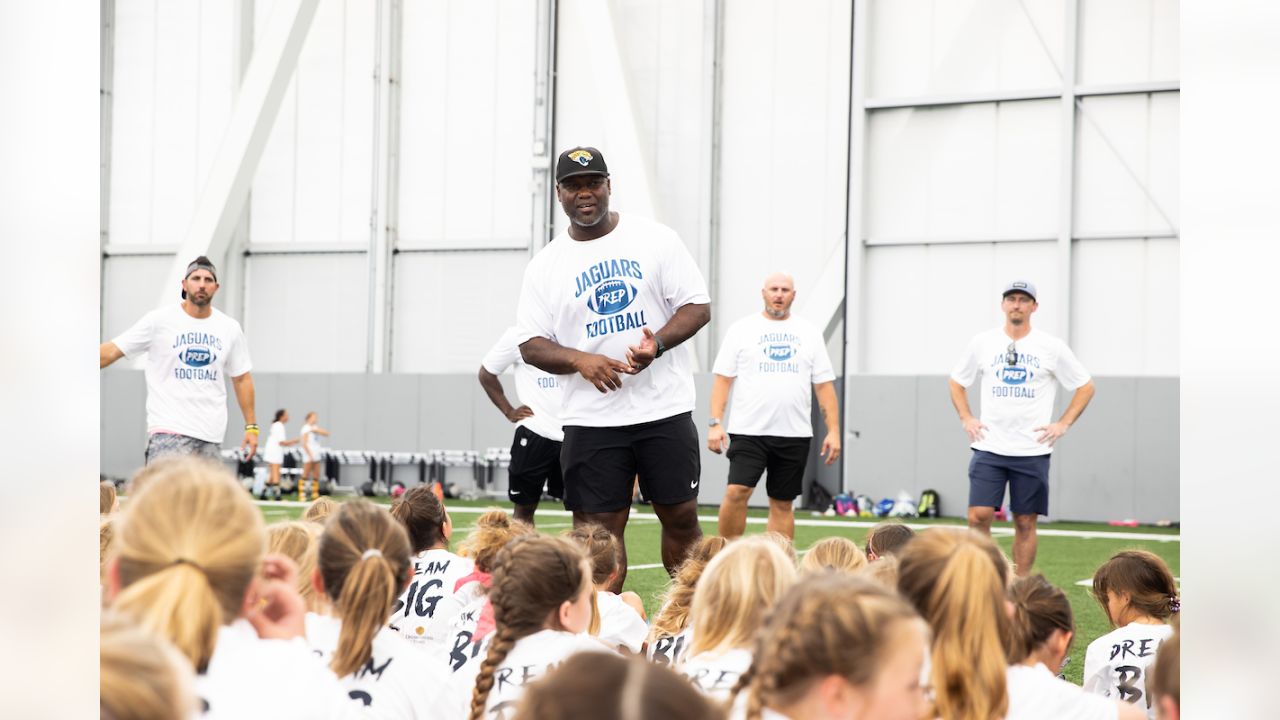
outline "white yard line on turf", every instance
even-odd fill
[[[1092,588],[1093,584],[1092,578],[1087,578],[1076,582],[1075,585],[1085,587]],[[1180,577],[1175,577],[1174,580],[1180,587],[1181,583]]]
[[[1060,530],[1041,526],[1037,531],[1038,536],[1130,540],[1144,540],[1164,542],[1180,542],[1180,534],[1169,534],[1068,530]],[[794,525],[808,527],[869,528],[876,526],[880,521],[825,520],[796,517]],[[506,509],[494,507],[449,507],[449,512],[459,514],[480,514],[493,509]],[[309,504],[295,501],[254,501],[261,506],[303,507]],[[572,512],[563,510],[539,509],[536,515],[547,517],[572,517]],[[634,513],[629,517],[633,520],[658,521],[656,514]],[[994,527],[991,534],[999,536],[1013,536],[1014,528]],[[920,530],[941,525],[904,523],[909,529]],[[767,524],[767,518],[747,517],[746,523],[756,525]],[[698,519],[703,522],[718,522],[718,515],[699,515]],[[963,527],[958,524],[950,527]]]

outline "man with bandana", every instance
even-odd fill
[[[123,357],[132,359],[146,352],[147,411],[148,441],[145,453],[146,464],[166,455],[196,455],[218,461],[227,423],[225,376],[230,378],[245,422],[242,448],[250,456],[256,452],[259,434],[254,407],[254,388],[246,339],[239,323],[211,305],[219,286],[214,265],[203,255],[189,263],[181,287],[182,303],[154,309],[121,335],[100,345],[100,368],[104,368]]]

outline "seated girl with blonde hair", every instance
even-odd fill
[[[800,720],[847,718],[851,720],[919,720],[926,706],[921,677],[927,651],[928,627],[912,608],[894,592],[856,576],[828,571],[806,575],[787,591],[770,614],[758,637],[753,662],[733,691],[736,699],[731,717],[758,720],[762,718]]]
[[[647,648],[647,657],[656,664],[676,667],[683,661],[684,653],[691,641],[690,611],[697,584],[708,564],[727,544],[728,540],[719,536],[704,536],[689,551],[688,555],[678,568],[662,601],[661,608],[651,625]]]
[[[678,669],[700,690],[718,700],[726,700],[742,674],[751,666],[755,635],[774,604],[796,580],[796,567],[776,542],[757,534],[734,540],[712,559],[698,583],[692,606],[692,641],[685,661]]]
[[[205,460],[183,457],[163,459],[147,466],[145,485],[135,491],[118,520],[114,544],[107,564],[106,585],[111,607],[132,617],[140,626],[167,639],[190,661],[197,673],[195,688],[207,718],[339,718],[359,715],[360,710],[305,642],[305,606],[297,590],[297,570],[291,559],[267,554],[262,514],[227,470]]]
[[[307,642],[325,659],[350,696],[381,718],[410,720],[435,716],[437,703],[445,684],[438,666],[386,624],[397,597],[409,583],[412,573],[408,538],[400,524],[383,509],[361,499],[342,503],[336,513],[328,519],[319,541],[312,580],[317,593],[326,595],[334,608],[335,617],[308,614],[306,620]]]

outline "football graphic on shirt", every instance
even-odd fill
[[[1014,366],[1005,366],[996,371],[996,375],[1004,384],[1011,385],[1019,385],[1024,384],[1032,379],[1033,375],[1029,368]]]
[[[791,344],[783,343],[768,344],[764,349],[764,353],[769,360],[780,362],[787,360],[793,357],[796,353],[795,349]]]
[[[211,349],[199,346],[188,346],[181,351],[178,355],[179,360],[189,367],[204,367],[208,365],[216,359]]]
[[[588,298],[588,305],[593,312],[602,315],[614,314],[623,310],[633,302],[638,294],[636,288],[618,279],[611,279],[603,282],[596,286],[592,297]]]

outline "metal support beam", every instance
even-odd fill
[[[373,110],[373,132],[370,221],[368,253],[368,297],[366,373],[390,372],[391,360],[392,305],[394,273],[393,263],[398,221],[399,143],[399,83],[401,64],[402,0],[378,0],[375,24],[375,41]]]
[[[857,440],[848,427],[850,376],[861,372],[863,364],[864,300],[866,246],[863,242],[863,205],[866,170],[865,165],[867,105],[866,98],[869,35],[868,30],[868,0],[855,0],[852,9],[848,166],[848,186],[844,257],[844,333],[845,343],[842,361],[843,392],[841,398],[845,451],[842,458],[841,491],[852,487],[850,475],[852,464],[846,461],[849,445]]]
[[[114,59],[115,0],[101,0],[100,17],[100,226],[100,245],[102,257],[105,261],[109,237],[111,174],[111,160]],[[105,272],[105,262],[99,262],[100,284],[99,322],[101,334],[102,310],[105,306],[106,279]]]
[[[705,337],[704,367],[711,368],[719,348],[718,336],[721,323],[715,305],[720,299],[721,250],[722,244],[720,231],[721,193],[721,167],[723,124],[723,77],[725,0],[705,0],[704,21],[708,24],[704,39],[709,32],[711,52],[708,69],[711,91],[709,99],[708,154],[706,160],[708,164],[707,195],[704,207],[708,207],[706,268],[709,296],[713,304],[711,318],[705,331],[698,335]]]
[[[528,249],[531,256],[547,244],[553,238],[553,219],[556,206],[552,165],[557,154],[554,143],[556,45],[558,4],[556,0],[538,0],[536,37],[535,42],[535,73],[532,156],[531,161],[531,241]]]
[[[250,325],[253,320],[247,313],[249,294],[249,272],[248,249],[250,238],[251,213],[246,210],[241,212],[230,239],[227,251],[218,266],[225,277],[220,277],[222,287],[218,297],[222,299],[222,310],[231,316],[239,318],[246,333],[250,332]],[[254,51],[255,0],[234,0],[233,53],[236,64],[235,82],[237,91],[241,87],[252,60]],[[247,196],[246,204],[251,201]]]
[[[219,255],[224,253],[245,205],[255,172],[315,13],[320,0],[277,0],[237,95],[236,103],[198,202],[185,238],[157,293],[158,305],[171,303],[190,259],[199,255]]]
[[[1076,84],[1079,19],[1078,0],[1066,0],[1064,5],[1066,17],[1062,77],[1062,97],[1060,103],[1061,138],[1060,157],[1059,228],[1057,239],[1057,268],[1056,279],[1059,289],[1058,301],[1062,325],[1059,331],[1061,338],[1070,345],[1073,339],[1072,326],[1072,291],[1073,273],[1072,242],[1073,238],[1076,120]]]
[[[994,91],[911,97],[866,99],[864,107],[874,110],[908,108],[938,107],[996,102],[1009,102],[1059,99],[1063,97],[1062,88],[1037,88],[1022,90],[998,90]],[[1127,83],[1075,86],[1074,91],[1075,97],[1172,92],[1180,91],[1180,83],[1176,81]]]

